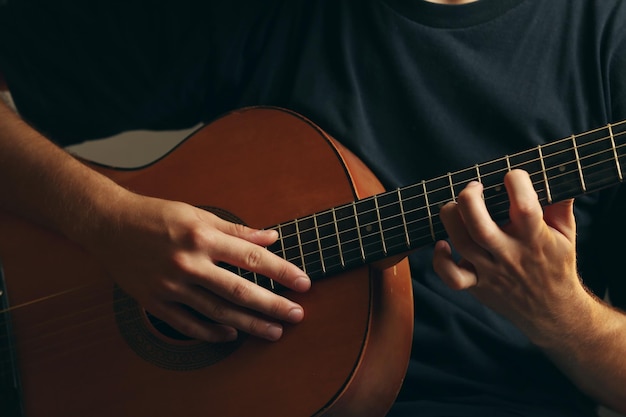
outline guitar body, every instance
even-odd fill
[[[156,329],[140,307],[119,291],[89,254],[65,238],[0,211],[0,254],[14,338],[9,352],[16,356],[26,417],[143,416],[225,417],[234,416],[383,416],[394,401],[406,371],[412,335],[412,294],[407,260],[385,267],[363,267],[316,281],[308,294],[286,293],[288,297],[303,305],[306,319],[297,326],[286,325],[283,338],[275,344],[244,335],[237,342],[216,345],[171,337]],[[188,202],[260,229],[384,191],[376,179],[358,159],[309,121],[293,113],[274,108],[254,108],[231,113],[202,128],[167,155],[152,164],[136,170],[119,170],[93,166],[124,186],[139,193]]]

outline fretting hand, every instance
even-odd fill
[[[458,263],[453,260],[450,247],[446,241],[436,243],[434,259],[435,270],[450,287],[456,289],[467,289],[485,304],[508,318],[537,343],[549,335],[550,327],[559,321],[559,317],[572,311],[575,305],[589,296],[577,276],[575,243],[576,231],[572,199],[542,208],[527,172],[515,170],[505,176],[505,184],[510,202],[509,222],[500,228],[491,218],[482,197],[482,185],[476,182],[470,183],[459,195],[456,203],[449,203],[442,208],[440,215],[453,245],[462,258]]]

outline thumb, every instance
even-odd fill
[[[569,241],[574,241],[576,237],[576,224],[573,210],[574,204],[573,198],[559,202],[555,203],[544,208],[544,220],[547,225],[555,229],[565,236]]]

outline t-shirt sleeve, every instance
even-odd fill
[[[214,16],[206,2],[179,1],[174,3],[162,1],[145,2],[61,1],[32,0],[28,1],[11,1],[0,7],[0,70],[4,75],[18,109],[24,118],[61,145],[107,136],[129,129],[174,129],[192,126],[199,121],[203,103],[206,78],[204,74],[211,53],[207,49],[210,23]]]

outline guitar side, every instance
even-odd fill
[[[230,416],[384,415],[395,399],[405,373],[410,349],[413,317],[409,271],[406,259],[388,268],[364,267],[315,282],[309,294],[286,293],[305,308],[306,321],[296,326],[286,326],[283,338],[276,344],[245,336],[231,348],[169,338],[159,333],[130,301],[121,298],[102,269],[87,253],[62,237],[0,211],[0,251],[11,309],[26,416]],[[143,194],[181,201],[230,213],[252,227],[266,227],[365,197],[383,191],[379,183],[358,159],[306,119],[285,110],[257,108],[231,113],[200,130],[159,161],[135,171],[94,167],[124,186]],[[144,349],[129,344],[129,337],[138,335]]]

